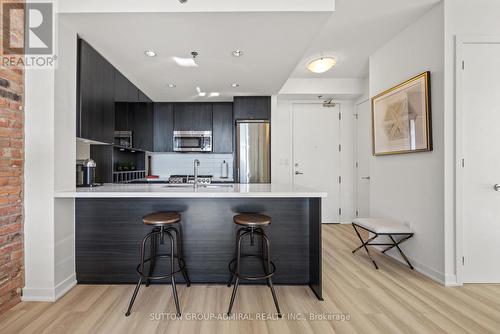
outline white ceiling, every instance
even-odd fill
[[[292,75],[295,78],[363,78],[368,76],[368,60],[370,55],[405,28],[437,4],[441,0],[336,0],[336,9],[325,26],[312,42],[305,56],[298,64]],[[322,53],[326,55],[332,55],[337,58],[339,64],[332,70],[323,74],[314,74],[308,71],[305,67],[309,60],[320,57]]]
[[[277,94],[303,56],[313,38],[329,18],[331,12],[234,13],[123,13],[101,14],[61,14],[66,24],[73,26],[78,33],[136,85],[155,101],[217,101],[232,100],[233,95],[266,95]],[[172,56],[188,57],[193,49],[199,53],[199,68],[181,68],[172,60]],[[205,92],[221,92],[220,98],[202,98],[197,96],[196,89],[197,85]],[[145,49],[154,49],[158,54],[157,58],[149,58],[144,55]],[[244,50],[245,56],[238,58],[233,57],[231,53],[236,49]],[[174,83],[177,87],[172,89],[167,87],[167,83]],[[233,82],[240,84],[239,88],[230,87]]]

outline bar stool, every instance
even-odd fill
[[[235,258],[232,259],[228,265],[231,276],[228,285],[230,287],[235,277],[236,278],[227,315],[231,315],[240,279],[253,281],[266,279],[272,294],[279,318],[283,317],[282,316],[277,298],[272,281],[272,277],[276,270],[275,264],[271,261],[270,250],[270,242],[268,237],[263,228],[271,224],[271,217],[260,214],[249,213],[247,214],[239,214],[233,217],[234,224],[242,227],[237,230],[236,239]],[[241,259],[247,257],[255,257],[261,259],[264,269],[264,275],[256,276],[247,275],[241,273]],[[242,254],[242,242],[245,237],[250,237],[250,245],[254,246],[256,235],[261,237],[261,255]]]
[[[182,237],[180,224],[178,229],[171,225],[180,223],[181,218],[180,214],[172,212],[159,212],[146,215],[142,219],[144,224],[153,226],[153,230],[142,238],[141,249],[141,260],[136,270],[139,276],[139,280],[133,294],[127,311],[125,315],[129,316],[138,292],[143,280],[147,281],[145,286],[149,286],[150,280],[158,280],[171,278],[171,282],[177,314],[177,317],[181,315],[174,274],[181,272],[188,287],[190,286],[190,281],[185,266],[185,262],[183,258],[182,247]],[[153,276],[157,258],[170,258],[170,273],[163,275]],[[170,241],[170,253],[166,254],[157,254],[156,249],[156,245],[159,238],[160,244],[164,244],[164,238],[166,235]],[[150,241],[150,254],[149,258],[145,258],[145,251],[148,240]],[[149,263],[149,272],[146,274],[144,270],[145,263]],[[175,271],[175,266],[174,259],[177,259],[178,269]],[[172,234],[172,231],[175,235],[175,240]]]

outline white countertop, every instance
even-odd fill
[[[76,190],[60,191],[55,192],[55,198],[237,198],[298,198],[327,197],[327,193],[323,191],[310,189],[298,186],[278,184],[233,184],[215,185],[208,187],[199,186],[196,190],[192,187],[182,186],[173,187],[166,184],[103,184],[105,185],[92,188],[77,188]]]

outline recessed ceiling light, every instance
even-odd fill
[[[155,57],[157,55],[155,51],[151,50],[146,50],[145,53],[146,56],[151,57]]]
[[[198,96],[203,97],[207,96],[206,95],[206,92],[200,92],[199,91]]]
[[[244,55],[244,52],[241,50],[234,50],[233,52],[232,50],[232,55],[235,57],[239,57]]]
[[[169,83],[168,86],[170,88],[174,88],[177,86],[175,84],[171,83]]]
[[[211,97],[216,97],[220,96],[220,93],[218,92],[212,92],[208,95]]]
[[[238,83],[233,83],[232,82],[231,87],[236,88],[240,86]]]
[[[326,72],[335,66],[337,62],[335,58],[331,57],[323,57],[310,61],[307,65],[307,69],[312,72],[315,73],[322,73]]]

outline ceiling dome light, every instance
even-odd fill
[[[155,57],[157,55],[155,51],[151,50],[146,50],[145,53],[146,56],[151,57]]]
[[[335,58],[331,57],[323,57],[310,61],[307,65],[307,69],[312,72],[315,73],[324,73],[328,71],[335,66],[337,62]]]

